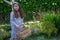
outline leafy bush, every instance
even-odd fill
[[[4,29],[6,31],[11,31],[11,26],[10,25],[8,26],[6,25],[1,28]]]
[[[54,14],[48,14],[50,13],[43,15],[43,17],[42,21],[40,25],[40,32],[43,33],[47,34],[50,38],[51,34],[55,33],[56,34],[58,30],[55,26],[55,19],[56,15]]]
[[[45,22],[43,21],[48,21],[54,23],[56,22],[54,20],[56,15],[55,14],[47,13],[43,15],[43,17],[42,21]]]
[[[11,31],[7,32],[2,29],[0,29],[0,40],[5,40],[5,39],[10,37],[11,32],[9,32]]]
[[[5,40],[5,39],[10,37],[11,34],[11,30],[10,26],[0,26],[0,40]]]
[[[56,29],[57,27],[59,31],[60,29],[60,13],[55,15],[57,16],[56,17],[55,21]]]
[[[40,27],[40,33],[43,33],[48,35],[49,38],[51,35],[51,34],[55,33],[56,36],[57,32],[57,27],[56,29],[55,24],[48,21],[44,21],[46,22],[41,22]]]

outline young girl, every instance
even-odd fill
[[[21,9],[21,7],[18,2],[13,2],[13,10],[10,14],[10,20],[12,32],[11,35],[11,40],[16,40],[17,36],[17,32],[23,28],[23,24],[22,26],[23,20],[23,13]]]

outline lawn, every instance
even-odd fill
[[[60,39],[55,37],[47,38],[43,37],[45,36],[31,36],[29,37],[28,37],[24,40],[60,40]]]

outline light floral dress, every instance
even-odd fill
[[[23,24],[23,18],[19,17],[16,19],[14,15],[14,14],[13,10],[10,14],[10,22],[12,31],[11,34],[11,38],[14,39],[12,38],[17,38],[17,34],[16,33],[23,28],[22,22]],[[19,25],[19,26],[18,30],[15,25],[15,24]],[[19,11],[18,14],[20,17]]]

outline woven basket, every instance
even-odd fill
[[[30,28],[26,27],[24,28],[17,33],[17,36],[22,39],[23,39],[31,35],[31,31]]]

